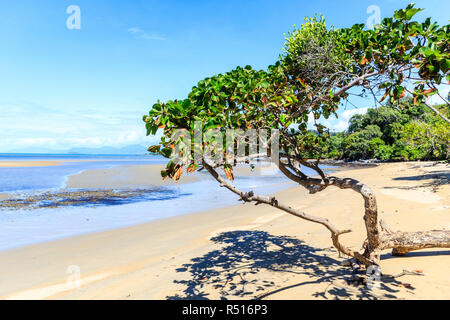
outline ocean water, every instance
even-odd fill
[[[183,214],[204,211],[236,204],[239,197],[226,189],[221,187],[207,172],[203,172],[199,181],[157,188],[154,195],[145,199],[138,199],[117,205],[62,207],[53,209],[15,210],[16,211],[0,210],[0,250],[5,250],[17,247],[89,233],[125,227]],[[19,168],[0,168],[0,192],[24,192],[31,193],[35,191],[56,190],[63,187],[68,175],[76,174],[85,170],[109,168],[114,166],[122,165],[161,164],[168,160],[158,156],[128,156],[42,155],[0,155],[0,161],[23,160],[69,160],[73,161],[58,166]],[[265,171],[265,175],[237,176],[234,183],[244,190],[252,190],[256,193],[265,195],[276,192],[294,185],[276,169]]]
[[[29,154],[0,154],[0,161],[69,161],[56,166],[38,167],[0,168],[0,191],[5,193],[27,191],[57,189],[65,186],[66,178],[70,175],[76,174],[86,170],[97,169],[104,169],[119,165],[162,164],[168,162],[162,156],[138,155],[61,155]]]

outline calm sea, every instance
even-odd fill
[[[155,189],[153,196],[119,205],[65,207],[53,209],[42,209],[11,211],[0,209],[0,250],[6,249],[78,235],[130,226],[168,217],[213,209],[237,204],[238,196],[219,186],[217,182],[205,172],[200,174],[202,178],[197,182],[166,186]],[[114,166],[122,165],[162,164],[168,161],[161,156],[141,155],[69,155],[25,154],[0,154],[0,161],[34,160],[38,161],[53,160],[72,160],[57,166],[18,168],[0,168],[0,192],[9,193],[21,192],[32,193],[37,190],[41,191],[56,190],[64,187],[67,176],[79,173],[85,170],[109,168]],[[269,194],[293,186],[276,168],[275,170],[266,170],[264,177],[260,175],[250,176],[236,176],[235,184],[245,190],[252,190],[256,193],[263,194]]]
[[[67,176],[76,174],[85,170],[96,169],[104,169],[119,165],[161,164],[167,162],[162,156],[148,155],[86,155],[78,154],[74,155],[60,154],[0,154],[0,161],[69,161],[57,166],[35,167],[0,168],[0,192],[10,192],[40,190],[60,188],[64,187]]]

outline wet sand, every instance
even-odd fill
[[[101,169],[87,170],[75,175],[69,176],[65,186],[68,188],[88,188],[128,188],[152,186],[156,186],[171,185],[177,183],[170,179],[167,179],[163,181],[160,173],[165,167],[165,165],[152,165],[125,165],[117,166],[107,169]],[[199,180],[197,174],[188,174],[184,173],[183,178],[178,183],[187,183]]]
[[[0,161],[0,168],[15,167],[38,167],[55,166],[59,165],[64,161]]]

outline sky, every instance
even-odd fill
[[[264,69],[275,62],[282,51],[284,41],[283,34],[289,32],[294,24],[300,25],[306,15],[323,14],[329,24],[339,28],[365,22],[374,12],[367,12],[368,7],[374,5],[380,9],[381,18],[392,15],[393,11],[406,6],[410,1],[392,0],[376,1],[354,0],[330,1],[326,0],[230,1],[202,0],[183,1],[43,0],[0,0],[0,39],[2,44],[0,54],[0,153],[15,152],[56,152],[78,147],[125,146],[135,144],[150,145],[156,138],[146,137],[142,118],[157,100],[184,99],[195,84],[203,78],[228,71],[238,66],[250,65],[257,69]],[[416,5],[427,9],[416,16],[419,22],[429,16],[442,25],[449,23],[450,2],[438,0],[416,1]],[[339,111],[339,119],[330,120],[327,124],[334,130],[344,130],[351,115],[364,112],[374,103],[370,100],[355,98],[354,103]],[[74,5],[79,9],[79,24],[71,9]]]

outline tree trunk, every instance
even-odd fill
[[[429,248],[450,248],[450,230],[431,230],[433,231],[415,232],[387,232],[382,234],[380,249],[386,249],[393,248],[392,254],[396,256],[401,256],[411,251]]]
[[[365,212],[363,218],[365,223],[367,235],[367,242],[363,256],[371,261],[375,264],[379,264],[380,257],[378,251],[380,244],[380,233],[378,227],[378,217],[376,197],[372,190],[366,185],[354,179],[348,178],[340,178],[332,176],[327,179],[327,184],[336,186],[342,189],[351,189],[363,196]]]
[[[393,232],[386,227],[383,221],[380,222],[383,232],[379,232],[378,223],[377,205],[375,195],[369,187],[353,179],[346,179],[330,177],[330,184],[335,185],[342,189],[349,188],[361,194],[364,200],[365,212],[364,218],[367,234],[367,243],[363,256],[374,263],[379,264],[380,258],[380,251],[386,249],[393,249],[392,254],[396,256],[401,256],[411,251],[429,248],[450,248],[450,230],[439,230],[412,232]],[[366,265],[368,264],[355,257]]]

